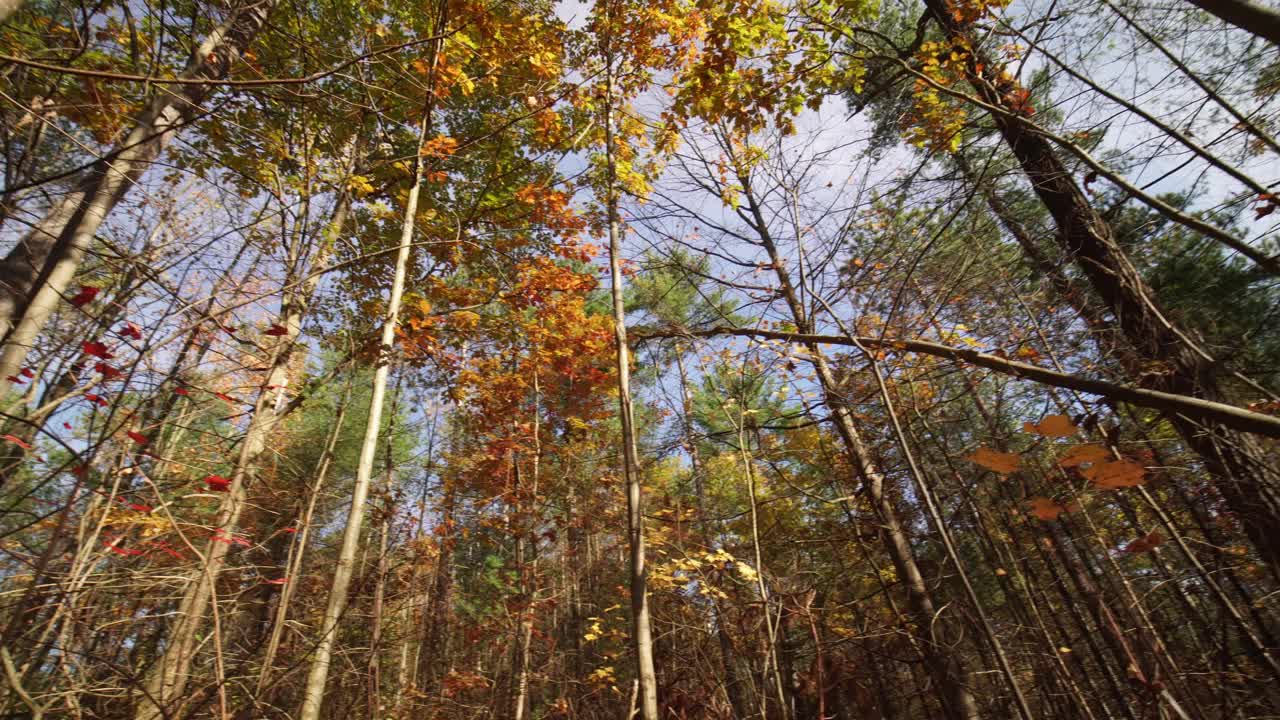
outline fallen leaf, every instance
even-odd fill
[[[1140,464],[1126,460],[1121,460],[1095,464],[1089,468],[1080,471],[1082,475],[1101,489],[1115,489],[1145,485],[1145,468]]]
[[[1158,530],[1154,530],[1146,535],[1131,542],[1124,548],[1123,552],[1127,554],[1136,554],[1149,552],[1160,545],[1165,541],[1163,536]]]
[[[1072,437],[1078,430],[1069,417],[1062,415],[1048,415],[1038,424],[1024,423],[1023,428],[1025,432],[1041,435],[1047,437]]]
[[[965,458],[995,472],[1002,474],[1006,474],[1016,471],[1020,465],[1020,455],[999,452],[985,447],[980,447]]]
[[[1025,502],[1028,507],[1028,513],[1041,520],[1050,521],[1057,519],[1060,514],[1070,511],[1068,507],[1061,505],[1046,497],[1037,496],[1030,498]]]
[[[1087,464],[1095,464],[1111,459],[1111,452],[1098,444],[1085,444],[1072,447],[1057,463],[1063,467],[1077,467]]]

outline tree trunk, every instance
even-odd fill
[[[1135,351],[1154,368],[1141,383],[1157,390],[1224,403],[1229,401],[1216,380],[1214,363],[1187,333],[1170,322],[1155,303],[1153,292],[1116,242],[1112,229],[1090,204],[1049,144],[1008,100],[1023,91],[1014,79],[999,79],[998,65],[989,61],[968,35],[968,28],[948,11],[945,0],[927,0],[927,8],[949,37],[975,48],[966,61],[966,75],[982,101],[997,109],[989,113],[1034,190],[1055,221],[1062,250],[1077,263]],[[1197,422],[1176,414],[1171,420],[1189,448],[1198,454],[1230,506],[1238,516],[1264,561],[1280,577],[1280,504],[1280,470],[1255,438],[1213,422]],[[977,71],[980,64],[990,69],[984,74]]]
[[[970,720],[979,716],[975,699],[969,687],[970,675],[959,653],[950,651],[944,639],[931,637],[935,629],[948,624],[939,620],[936,607],[916,561],[907,535],[891,498],[885,487],[885,479],[855,425],[844,399],[839,393],[835,376],[817,343],[805,343],[825,400],[857,478],[861,481],[881,524],[885,547],[907,592],[908,603],[919,634],[917,640],[930,676],[936,685],[947,717],[956,720]],[[792,315],[796,326],[801,333],[811,333],[814,327],[795,291],[746,173],[740,171],[737,178],[746,200],[752,228],[769,257],[778,283],[778,288]]]
[[[431,108],[429,104],[419,125],[418,151],[415,155],[412,184],[407,199],[393,280],[381,335],[367,423],[358,463],[350,508],[340,547],[328,600],[307,680],[299,716],[303,720],[318,720],[329,673],[333,648],[339,623],[346,608],[348,589],[352,578],[377,447],[388,378],[415,227],[416,213],[424,175],[421,150],[431,126]],[[431,67],[435,68],[436,42]]]
[[[17,243],[0,264],[0,335],[4,339],[0,352],[0,377],[17,374],[36,338],[64,295],[102,222],[144,174],[179,129],[193,121],[216,83],[198,83],[163,86],[139,116],[133,130],[100,162]],[[259,33],[278,0],[253,0],[235,5],[229,18],[202,41],[181,77],[188,79],[222,79]]]
[[[606,192],[612,301],[615,336],[619,399],[619,413],[622,430],[622,465],[627,501],[630,572],[630,593],[633,641],[639,687],[639,706],[643,720],[658,720],[657,694],[647,590],[647,578],[643,529],[642,493],[639,472],[630,384],[630,365],[625,316],[623,277],[621,271],[621,233],[618,208],[613,129],[612,57],[608,60],[605,123],[607,167],[608,178]]]

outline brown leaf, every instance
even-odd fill
[[[1016,471],[1020,465],[1020,456],[1010,453],[1002,453],[988,448],[980,447],[965,458],[988,469],[1001,474],[1006,474]]]
[[[1041,520],[1050,521],[1057,519],[1062,513],[1069,511],[1068,507],[1061,505],[1046,497],[1037,496],[1027,499],[1026,504],[1028,507],[1028,513]]]
[[[1115,489],[1140,486],[1146,484],[1145,473],[1145,468],[1140,464],[1127,460],[1122,460],[1095,464],[1089,468],[1082,470],[1081,474],[1101,489]]]
[[[1059,459],[1058,464],[1063,467],[1077,467],[1087,464],[1095,464],[1109,460],[1111,455],[1107,449],[1097,444],[1085,444],[1072,447],[1068,452]]]
[[[1132,541],[1124,548],[1123,552],[1129,554],[1147,553],[1162,544],[1165,539],[1158,530],[1154,530],[1141,538]]]
[[[1024,423],[1023,428],[1025,432],[1041,435],[1047,437],[1072,437],[1078,430],[1069,417],[1062,415],[1048,415],[1038,424]]]

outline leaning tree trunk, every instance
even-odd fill
[[[1246,0],[1189,0],[1190,3],[1203,10],[1234,26],[1265,39],[1275,45],[1280,46],[1280,13],[1273,8]]]
[[[167,715],[182,699],[209,605],[213,598],[216,582],[232,545],[227,541],[236,531],[258,460],[267,447],[267,441],[283,417],[295,406],[284,403],[294,349],[306,313],[321,276],[318,272],[310,274],[297,286],[295,269],[285,280],[286,296],[281,309],[281,324],[286,330],[272,349],[268,373],[257,399],[234,470],[230,487],[216,518],[214,539],[207,544],[202,567],[190,581],[182,599],[164,652],[150,671],[145,681],[146,692],[136,712],[136,720],[154,720]],[[323,262],[337,234],[345,224],[349,209],[349,196],[344,190],[337,199],[320,251],[316,253],[316,262]],[[295,244],[291,250],[290,267],[295,268],[300,248]]]
[[[834,424],[858,478],[864,487],[881,524],[885,547],[905,588],[913,622],[917,625],[918,641],[929,676],[936,685],[947,717],[956,720],[969,720],[979,717],[976,701],[970,687],[970,674],[960,654],[951,650],[945,643],[931,637],[932,629],[947,625],[938,621],[938,610],[918,566],[906,531],[885,485],[885,478],[855,424],[846,402],[839,392],[835,376],[816,342],[806,342],[806,346]],[[813,324],[798,296],[782,259],[746,173],[738,172],[738,180],[746,200],[752,229],[767,253],[778,283],[778,290],[790,311],[800,333],[813,333]]]
[[[968,27],[948,11],[946,0],[927,0],[927,8],[949,37],[973,49],[965,61],[966,76],[984,104],[991,108],[991,117],[1034,190],[1054,220],[1063,251],[1073,259],[1111,313],[1131,346],[1153,368],[1146,377],[1133,379],[1158,390],[1220,402],[1230,401],[1214,376],[1214,363],[1187,333],[1169,320],[1154,302],[1154,294],[1115,240],[1112,227],[1090,204],[1045,137],[1024,116],[1014,100],[1024,91],[1011,76],[1001,76],[997,64],[989,61],[969,36]],[[1280,497],[1280,473],[1256,437],[1209,422],[1199,422],[1174,414],[1171,420],[1189,448],[1198,454],[1265,562],[1280,577]]]
[[[18,373],[31,347],[70,284],[100,225],[151,165],[178,130],[192,122],[217,82],[206,82],[224,78],[263,27],[278,0],[251,0],[236,4],[227,21],[221,24],[199,45],[179,79],[193,81],[162,86],[140,114],[131,132],[85,174],[76,186],[19,240],[0,264],[0,372],[0,378]]]

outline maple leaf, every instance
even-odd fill
[[[1115,489],[1140,486],[1146,483],[1144,467],[1136,462],[1125,460],[1121,460],[1095,464],[1091,467],[1081,471],[1082,475],[1101,489]]]
[[[217,475],[210,475],[203,479],[210,490],[218,492],[227,492],[230,486],[231,480],[227,478]]]
[[[103,376],[104,380],[111,380],[120,377],[123,373],[119,370],[111,366],[104,362],[99,362],[94,365],[94,369]]]
[[[126,435],[137,444],[141,445],[145,445],[149,443],[149,438],[135,431],[127,431]]]
[[[1078,430],[1069,417],[1062,415],[1048,415],[1038,425],[1027,422],[1023,424],[1024,432],[1041,435],[1045,437],[1072,437]]]
[[[1057,519],[1063,512],[1068,512],[1072,509],[1067,506],[1061,505],[1048,498],[1040,496],[1036,496],[1028,499],[1026,502],[1028,509],[1028,513],[1041,520],[1050,521]]]
[[[277,337],[287,335],[289,331],[285,327],[278,324],[274,324],[264,331],[264,335]]]
[[[98,341],[83,341],[81,345],[82,351],[86,354],[105,360],[111,359],[115,356],[109,350],[105,343]]]
[[[74,307],[82,307],[94,300],[101,290],[100,288],[91,286],[82,286],[77,294],[68,300]]]
[[[1010,453],[999,452],[988,448],[980,447],[965,458],[999,474],[1006,474],[1016,471],[1020,466],[1020,456]]]
[[[1075,446],[1059,459],[1058,464],[1063,467],[1076,467],[1087,464],[1096,464],[1110,459],[1111,455],[1110,451],[1100,445],[1092,444],[1085,444]]]
[[[1163,536],[1158,530],[1154,530],[1146,535],[1130,542],[1122,551],[1127,554],[1135,554],[1149,552],[1160,545],[1165,541]]]

